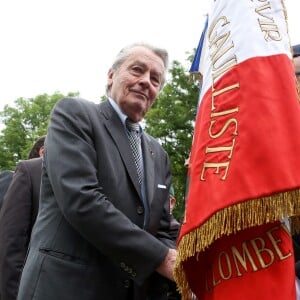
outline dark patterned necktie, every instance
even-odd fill
[[[139,183],[141,184],[142,183],[143,173],[143,169],[142,165],[143,163],[142,159],[141,146],[141,140],[139,132],[140,128],[138,123],[131,122],[127,117],[126,122],[126,126],[128,130],[127,131],[132,151],[137,171]]]

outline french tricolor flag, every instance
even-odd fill
[[[190,71],[201,73],[199,102],[189,167],[189,184],[184,222],[181,228],[178,245],[179,255],[175,272],[175,277],[185,299],[190,299],[194,294],[200,299],[210,300],[227,299],[235,300],[272,299],[296,299],[293,249],[289,229],[282,220],[300,215],[300,109],[293,66],[290,42],[288,33],[287,14],[282,0],[214,0]]]

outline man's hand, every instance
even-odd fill
[[[178,252],[174,249],[169,249],[168,253],[165,258],[163,262],[161,264],[156,270],[158,273],[167,278],[173,281],[174,281],[173,270],[174,270],[177,253]]]

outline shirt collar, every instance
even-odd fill
[[[128,117],[128,116],[123,113],[118,105],[112,98],[108,97],[108,99],[114,110],[115,110],[119,117],[121,121],[124,126],[125,129],[126,127],[126,126],[125,122]],[[140,132],[141,134],[142,130],[140,123],[139,122],[140,128]]]
[[[121,110],[118,105],[112,98],[108,97],[108,99],[114,110],[115,110],[119,117],[123,125],[125,126],[125,122],[127,117]]]

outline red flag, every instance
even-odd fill
[[[182,263],[190,289],[197,295],[198,299],[204,300],[227,299],[233,300],[250,299],[282,299],[287,300],[296,299],[295,290],[294,263],[292,249],[292,245],[289,233],[280,222],[275,222],[241,231],[234,235],[226,236],[213,243],[207,251],[201,252],[196,255],[190,257]]]
[[[185,220],[180,233],[178,246],[179,254],[175,271],[175,277],[186,300],[192,292],[200,299],[259,299],[263,295],[266,300],[295,298],[295,289],[294,260],[290,237],[279,223],[286,217],[300,214],[300,201],[299,197],[300,177],[298,173],[300,169],[300,111],[291,56],[291,50],[287,29],[286,13],[282,0],[250,1],[218,0],[213,2],[212,9],[201,45],[200,70],[203,76],[200,99],[190,160],[189,183]],[[238,272],[237,267],[240,263],[243,269]]]

